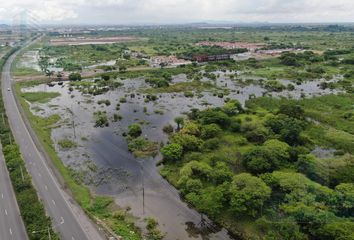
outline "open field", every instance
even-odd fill
[[[72,46],[77,45],[89,45],[93,44],[98,45],[105,44],[122,43],[140,40],[139,38],[133,37],[126,36],[122,37],[110,37],[90,38],[84,38],[86,37],[78,38],[55,38],[50,40],[50,44],[54,46],[63,45],[68,45]]]

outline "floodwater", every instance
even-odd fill
[[[150,140],[158,142],[168,142],[168,136],[163,133],[162,128],[167,124],[174,124],[174,118],[193,108],[205,109],[209,105],[222,106],[225,100],[216,96],[211,92],[205,91],[199,97],[186,98],[183,93],[165,93],[157,94],[159,99],[154,102],[144,103],[145,95],[140,91],[149,87],[142,78],[123,80],[123,86],[99,96],[84,95],[77,90],[69,92],[67,82],[62,86],[56,85],[52,87],[41,85],[25,89],[22,91],[49,91],[60,92],[61,96],[56,98],[45,104],[31,104],[32,113],[42,116],[49,116],[53,114],[59,114],[62,119],[59,127],[52,130],[52,137],[57,151],[64,164],[78,171],[81,180],[85,182],[96,194],[106,194],[114,197],[118,205],[125,207],[130,207],[133,215],[143,218],[152,216],[159,221],[161,230],[167,233],[166,239],[236,239],[229,236],[226,230],[218,228],[207,219],[207,225],[202,224],[200,214],[181,200],[178,191],[160,176],[157,162],[161,159],[161,155],[148,159],[137,159],[128,150],[126,140],[122,135],[132,123],[142,123],[143,135]],[[220,75],[216,82],[217,86],[231,89],[230,95],[224,96],[233,99],[238,99],[242,104],[252,96],[260,96],[269,94],[265,89],[255,83],[247,86],[242,86],[227,77],[227,73],[217,73]],[[318,86],[319,81],[312,81],[296,87],[295,91],[284,91],[280,93],[272,93],[273,96],[279,96],[299,98],[303,92],[307,96],[332,93],[330,90],[321,90]],[[117,122],[110,121],[109,127],[101,128],[94,128],[94,119],[93,114],[97,111],[106,111],[110,120],[116,112],[124,118]],[[56,143],[65,138],[78,142],[78,147],[72,150],[62,151]],[[188,81],[185,75],[181,74],[174,77],[173,82]],[[121,103],[119,112],[115,108],[121,97],[126,97],[128,103]],[[97,101],[108,99],[112,102],[110,106],[98,105]],[[133,92],[136,96],[130,96]]]
[[[18,68],[29,68],[33,69],[37,71],[41,71],[41,70],[38,64],[39,58],[39,52],[38,50],[34,50],[32,51],[28,51],[24,53],[17,65]]]

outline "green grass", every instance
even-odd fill
[[[265,97],[249,100],[246,105],[253,110],[265,109],[269,111],[274,112],[278,109],[281,104],[293,101],[303,106],[307,117],[318,122],[312,125],[303,133],[307,136],[317,145],[345,150],[347,152],[354,153],[354,121],[350,114],[354,111],[353,107],[354,97],[352,94],[342,94],[340,95],[327,95],[319,97],[299,100],[299,101],[280,99]]]
[[[304,107],[308,116],[317,121],[335,128],[349,133],[354,135],[354,118],[346,115],[352,113],[354,116],[354,105],[353,107],[354,99],[354,94],[347,94],[345,95],[328,95],[317,98],[305,99],[300,102]]]
[[[57,92],[23,92],[19,94],[21,94],[21,97],[28,101],[32,103],[36,102],[41,103],[46,103],[55,98],[60,96],[61,94]]]
[[[193,81],[189,82],[181,82],[174,84],[169,85],[168,87],[154,88],[145,90],[145,92],[152,93],[165,93],[182,92],[195,91],[199,92],[216,88],[213,84],[209,83],[205,83],[198,81]]]
[[[13,72],[13,75],[16,76],[32,76],[41,74],[42,73],[37,71],[37,70],[30,68],[20,67],[16,67]]]
[[[58,146],[59,144],[60,148],[65,150],[72,149],[77,147],[77,143],[74,142],[69,139],[63,139],[58,141]]]

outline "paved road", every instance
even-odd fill
[[[0,233],[1,239],[5,240],[20,239],[26,240],[28,239],[27,235],[19,210],[14,192],[12,188],[11,181],[9,177],[4,158],[2,151],[2,147],[0,144]]]
[[[15,55],[12,55],[5,65],[2,75],[2,90],[6,111],[9,119],[10,125],[17,143],[19,144],[21,152],[25,160],[27,169],[32,176],[33,182],[41,199],[43,200],[47,212],[52,219],[54,228],[60,233],[61,239],[66,240],[99,240],[104,239],[85,214],[62,188],[47,163],[43,154],[38,149],[20,113],[14,97],[13,91],[8,91],[11,87],[12,82],[10,70]],[[43,231],[43,229],[38,229],[38,231]],[[2,234],[0,238],[2,239]]]

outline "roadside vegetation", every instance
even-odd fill
[[[29,240],[46,239],[49,231],[53,240],[59,240],[59,236],[53,230],[51,220],[46,214],[43,204],[38,197],[36,190],[32,184],[31,176],[29,174],[26,169],[25,163],[22,157],[17,144],[16,144],[10,128],[6,114],[2,97],[0,99],[0,111],[3,116],[3,121],[0,121],[0,139],[3,149],[6,165],[9,171],[10,177],[22,218],[24,222]],[[6,61],[12,54],[18,50],[18,48],[13,48],[9,51],[0,60],[0,72],[2,72],[3,66]]]

